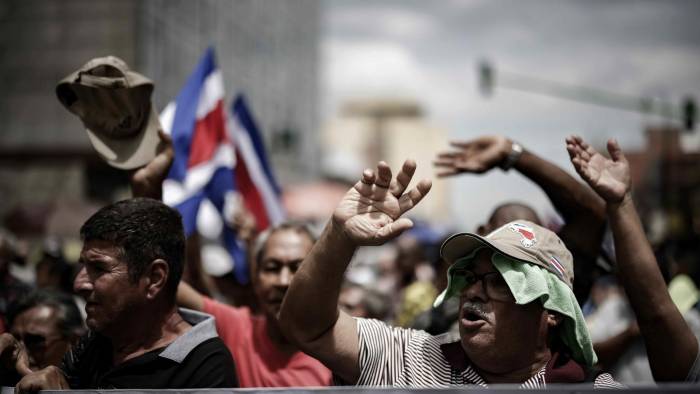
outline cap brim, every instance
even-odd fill
[[[459,233],[448,238],[443,244],[440,251],[441,257],[450,264],[462,257],[467,256],[477,248],[483,246],[487,246],[496,251],[510,258],[526,263],[540,265],[536,262],[532,261],[532,257],[521,253],[516,249],[495,243],[486,238],[473,233]]]
[[[98,153],[110,166],[121,169],[132,169],[140,167],[148,163],[156,156],[160,139],[158,132],[161,128],[158,115],[151,104],[151,110],[145,126],[135,135],[126,139],[116,139],[108,137],[102,134],[98,134],[88,129],[86,131],[91,142],[94,148]]]

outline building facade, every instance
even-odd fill
[[[174,99],[207,47],[214,46],[223,73],[228,105],[235,94],[245,94],[262,131],[279,181],[284,184],[315,178],[319,168],[319,148],[317,134],[318,71],[319,67],[320,0],[283,1],[169,0],[5,0],[0,5],[0,47],[3,52],[0,73],[3,83],[3,93],[0,97],[0,191],[6,201],[0,209],[1,225],[23,228],[21,212],[37,208],[49,213],[43,231],[76,235],[73,222],[51,229],[51,213],[74,207],[98,205],[127,195],[128,173],[114,169],[101,162],[91,147],[80,121],[62,107],[56,98],[54,89],[57,82],[90,59],[110,54],[121,57],[134,69],[152,79],[156,85],[153,100],[158,110]],[[81,211],[74,220],[80,224],[87,213]]]

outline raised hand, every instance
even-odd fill
[[[158,154],[147,164],[134,172],[131,177],[132,194],[136,197],[148,197],[156,199],[162,199],[162,182],[167,177],[169,170],[174,158],[174,152],[172,138],[159,129],[158,133],[161,141],[158,147]]]
[[[571,136],[566,139],[567,150],[576,171],[606,202],[611,203],[621,202],[630,191],[631,183],[628,163],[616,140],[610,139],[606,145],[611,158],[606,158],[590,146],[579,136]]]
[[[62,371],[57,366],[50,366],[43,369],[25,376],[18,382],[15,388],[15,393],[20,394],[31,394],[36,393],[41,390],[69,390],[70,388]]]
[[[0,334],[0,367],[4,368],[7,370],[15,370],[20,376],[24,376],[32,372],[29,367],[29,357],[23,344],[10,334],[8,333]]]
[[[334,212],[332,219],[350,240],[357,245],[380,245],[414,225],[410,219],[400,217],[406,212],[415,206],[429,191],[431,187],[431,180],[422,180],[411,191],[406,191],[416,169],[416,163],[411,160],[406,160],[396,178],[392,182],[392,171],[385,162],[378,162],[376,173],[369,169],[365,170],[361,179],[347,192]]]
[[[456,175],[460,173],[484,173],[501,164],[508,155],[510,151],[512,142],[502,136],[482,136],[470,141],[464,142],[451,141],[450,145],[458,150],[454,151],[444,152],[439,153],[434,161],[434,165],[439,168],[437,175],[439,177],[443,177]]]

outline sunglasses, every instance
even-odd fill
[[[461,269],[455,269],[452,273],[454,278],[459,278],[465,283],[461,290],[463,290],[472,286],[480,281],[488,298],[497,301],[511,301],[513,296],[505,280],[499,272],[495,271],[489,272],[482,274],[477,274],[472,271],[463,268]]]
[[[45,349],[57,341],[61,340],[63,338],[61,336],[57,336],[52,338],[47,338],[46,336],[39,334],[35,334],[27,333],[22,335],[14,334],[15,337],[24,344],[27,349],[35,351],[38,350],[43,350]]]

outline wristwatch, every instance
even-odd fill
[[[512,142],[510,151],[506,157],[500,165],[500,167],[503,171],[507,171],[512,168],[519,159],[523,152],[523,148],[520,144],[516,142]]]

